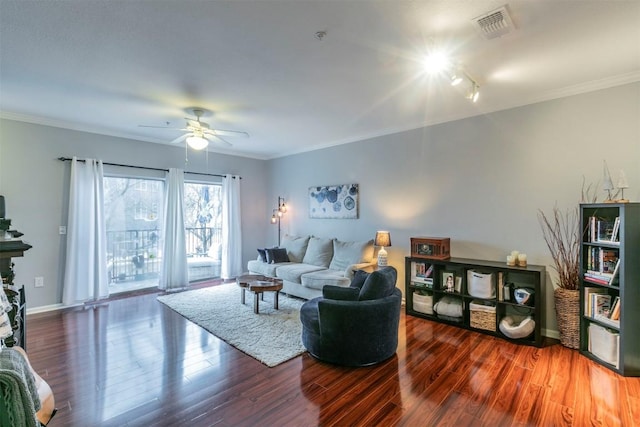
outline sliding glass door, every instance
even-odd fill
[[[158,286],[158,278],[161,270],[164,193],[164,179],[112,176],[104,176],[105,216],[107,239],[107,267],[111,294]],[[217,183],[185,182],[184,195],[186,243],[189,281],[194,282],[220,277],[222,224],[221,185]]]
[[[107,268],[109,280],[110,294],[157,286],[162,259],[161,245],[163,217],[164,181],[158,179],[119,177],[104,177],[104,200],[107,241]]]

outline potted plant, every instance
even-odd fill
[[[578,349],[580,340],[579,321],[579,288],[580,266],[579,255],[581,236],[580,229],[579,212],[578,208],[562,210],[555,206],[549,216],[539,209],[538,216],[544,238],[553,260],[553,267],[559,276],[554,286],[554,297],[557,321],[561,344],[572,349]]]

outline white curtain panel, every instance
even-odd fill
[[[169,170],[165,187],[165,213],[162,269],[158,288],[169,291],[183,289],[188,286],[188,271],[186,249],[186,242],[184,222],[184,174],[182,170],[173,168]]]
[[[240,186],[240,177],[235,177],[231,175],[225,175],[222,188],[222,245],[221,276],[224,280],[241,275],[243,270],[242,263],[242,244],[241,221]]]
[[[106,254],[106,227],[104,218],[103,169],[102,160],[87,159],[83,162],[73,157],[71,164],[71,172],[67,229],[67,239],[65,273],[63,289],[63,304],[70,305],[108,297],[109,293]]]

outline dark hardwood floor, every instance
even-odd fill
[[[86,307],[27,316],[28,353],[32,365],[52,388],[59,411],[50,426],[386,426],[488,426],[507,425],[530,426],[640,426],[640,379],[621,377],[559,344],[538,348],[516,345],[481,334],[402,315],[399,347],[395,357],[377,366],[357,369],[334,366],[316,361],[306,353],[274,368],[270,368],[221,341],[156,301],[157,293],[132,296]]]

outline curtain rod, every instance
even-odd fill
[[[103,162],[104,165],[133,168],[148,170],[169,172],[169,170],[167,169],[150,167],[142,166],[131,165]],[[185,171],[184,173],[195,175],[209,176],[220,177],[225,178],[225,175],[217,174],[203,173],[195,172],[191,172]],[[63,157],[59,157],[58,160],[63,161],[71,161],[72,158]],[[85,159],[76,159],[80,162],[85,162]],[[237,176],[232,176],[233,180]],[[242,179],[242,176],[237,178]]]

